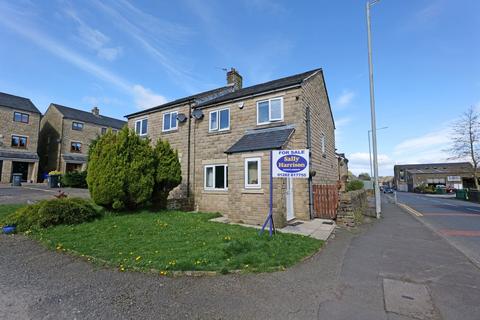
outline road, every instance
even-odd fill
[[[384,202],[382,218],[352,230],[338,229],[335,235],[319,253],[283,272],[256,274],[238,274],[209,277],[186,277],[172,278],[134,272],[124,272],[92,265],[86,261],[69,255],[48,250],[34,241],[21,235],[0,235],[0,251],[4,258],[0,260],[0,319],[234,319],[321,319],[390,320],[447,319],[478,320],[480,312],[480,270],[467,257],[426,226],[413,215],[391,203]]]
[[[454,246],[461,251],[480,267],[480,204],[434,195],[423,195],[410,193],[398,192],[397,197],[398,201],[408,206],[407,209],[411,208],[410,213],[419,219],[432,229],[438,234],[442,236]]]

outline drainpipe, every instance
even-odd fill
[[[62,116],[62,121],[61,134],[59,139],[58,140],[59,147],[58,148],[58,152],[57,167],[57,171],[61,171],[61,155],[63,143],[64,127],[64,119]]]
[[[191,158],[190,160],[191,154],[191,123],[192,117],[191,112],[192,108],[192,104],[190,101],[189,105],[188,124],[188,128],[187,149],[187,199],[189,202],[190,194],[190,164]]]
[[[307,140],[307,148],[309,151],[309,161],[311,167],[312,154],[311,145],[311,129],[310,112],[310,108],[307,104],[306,109],[306,118]],[[314,219],[313,212],[313,197],[312,176],[311,171],[310,169],[308,181],[309,201],[309,213],[310,219]]]

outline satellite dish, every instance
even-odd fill
[[[185,114],[181,113],[177,115],[177,120],[181,123],[185,122],[187,120],[187,116]]]
[[[203,111],[199,109],[195,109],[192,113],[192,116],[197,120],[201,120],[204,116]]]
[[[244,102],[240,102],[239,104],[238,102],[238,107],[239,109],[243,109],[244,105]]]

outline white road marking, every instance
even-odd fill
[[[480,212],[480,210],[476,209],[468,208],[466,208],[466,210],[475,211],[476,212]]]

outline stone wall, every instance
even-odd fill
[[[366,213],[368,208],[367,194],[366,190],[360,190],[352,191],[348,192],[340,193],[340,199],[338,211],[337,216],[337,224],[349,227],[354,227],[356,224],[355,212],[362,214],[362,215]]]

